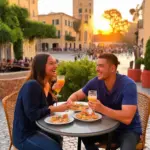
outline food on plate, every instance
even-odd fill
[[[90,113],[86,111],[82,111],[82,112],[76,114],[76,118],[82,120],[87,120],[88,121],[93,120],[97,120],[99,116],[95,113],[94,112]]]
[[[65,123],[69,122],[69,119],[68,114],[63,114],[65,115],[57,115],[53,116],[50,118],[50,122],[58,124],[56,123]]]
[[[69,108],[72,110],[77,111],[81,111],[89,108],[88,105],[83,104],[79,103],[73,103],[71,107]]]

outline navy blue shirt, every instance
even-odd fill
[[[122,105],[137,105],[137,90],[135,82],[126,76],[124,75],[117,74],[116,79],[116,81],[112,90],[110,91],[108,91],[103,80],[99,80],[98,77],[96,77],[91,80],[83,87],[82,91],[87,95],[89,90],[96,90],[97,92],[97,99],[101,101],[102,104],[112,109],[116,110],[120,110],[122,109]],[[133,131],[141,135],[142,134],[141,123],[139,113],[137,108],[137,110],[133,119],[130,125],[127,125],[123,124],[122,122],[117,130],[117,131],[121,132],[124,131]]]
[[[17,101],[14,115],[13,130],[13,143],[17,148],[17,145],[24,141],[26,139],[37,130],[39,130],[37,126],[36,125],[35,121],[49,114],[50,114],[50,109],[48,109],[49,105],[53,105],[54,102],[53,102],[51,94],[49,93],[47,97],[46,97],[44,92],[40,84],[35,80],[32,80],[28,81],[24,84],[19,93]]]

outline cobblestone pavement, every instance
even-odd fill
[[[0,150],[8,150],[9,144],[9,138],[7,126],[5,117],[1,102],[0,100]],[[77,138],[69,137],[64,137],[64,139],[63,150],[76,150],[77,148]],[[126,57],[122,56],[120,56],[121,64],[119,68],[119,72],[125,74],[126,74],[128,66],[128,62],[134,58],[129,57],[131,58],[126,59]],[[146,146],[145,150],[150,150],[150,118],[149,121],[147,132],[146,141]],[[138,88],[138,91],[140,91],[144,92],[148,94],[150,94],[150,89],[145,89],[141,88],[141,85],[139,84],[137,84]],[[60,58],[63,60],[65,57],[66,56],[62,56],[58,55],[58,56],[56,54],[54,55]],[[84,146],[82,144],[82,150],[85,150]],[[73,55],[72,58],[73,60]],[[69,54],[68,56],[70,56]]]

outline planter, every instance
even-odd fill
[[[128,77],[135,81],[136,82],[140,82],[141,80],[141,69],[128,69]]]
[[[142,81],[142,87],[145,88],[150,88],[150,71],[148,70],[144,70],[142,73],[141,79]]]

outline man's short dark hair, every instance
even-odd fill
[[[101,59],[105,59],[111,63],[116,66],[116,69],[117,67],[120,63],[118,60],[118,59],[114,54],[110,53],[104,53],[102,54],[97,58]]]

